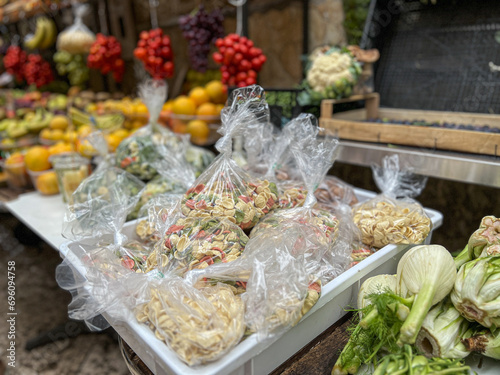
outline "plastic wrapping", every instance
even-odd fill
[[[326,176],[320,184],[315,192],[315,196],[319,206],[325,209],[334,209],[340,204],[352,206],[359,202],[354,192],[353,187],[335,176]]]
[[[269,115],[268,106],[264,99],[264,92],[261,87],[254,85],[233,91],[230,101],[231,105],[223,109],[221,114],[222,124],[220,131],[223,135],[216,144],[220,154],[205,172],[200,175],[193,185],[186,193],[182,202],[181,212],[188,217],[226,217],[231,221],[244,229],[252,228],[260,218],[275,208],[278,198],[275,184],[266,180],[260,180],[253,178],[239,167],[231,157],[232,149],[231,137],[242,134],[243,127],[264,121]]]
[[[182,279],[174,277],[169,277],[150,285],[149,290],[150,300],[137,308],[136,317],[139,322],[148,324],[155,332],[157,338],[164,341],[179,357],[183,361],[189,365],[194,366],[218,359],[235,346],[241,339],[245,331],[244,316],[244,304],[240,297],[235,295],[229,285],[221,284],[207,286],[197,289],[189,285]]]
[[[148,269],[158,268],[164,273],[171,272],[177,272],[181,274],[191,269],[204,268],[217,263],[230,263],[240,256],[248,242],[248,238],[241,228],[224,217],[192,218],[187,218],[180,216],[172,220],[163,237],[155,246],[155,250],[148,260]]]
[[[89,6],[85,4],[74,4],[73,7],[74,19],[74,23],[59,34],[57,38],[57,49],[59,50],[68,52],[72,54],[84,54],[89,52],[91,46],[94,42],[96,38],[95,34],[83,23],[83,16],[87,13]]]
[[[127,215],[136,205],[142,190],[145,186],[143,182],[125,171],[112,166],[107,151],[106,143],[101,133],[96,132],[89,135],[88,139],[100,154],[102,159],[95,171],[81,183],[72,195],[72,203],[67,205],[63,223],[62,235],[66,238],[74,240],[106,234],[118,235],[126,219]]]
[[[168,170],[165,160],[165,152],[163,148],[167,148],[171,155],[183,155],[185,152],[185,144],[187,137],[174,134],[166,128],[159,125],[158,120],[161,109],[166,99],[167,93],[167,84],[163,81],[147,81],[139,86],[139,95],[147,107],[149,112],[149,123],[121,142],[116,151],[116,166],[125,170],[142,180],[147,182],[158,174],[158,168],[162,167]]]
[[[141,208],[138,215],[142,219],[138,221],[135,230],[137,235],[143,243],[150,244],[155,243],[161,239],[166,230],[168,217],[180,214],[180,202],[182,198],[182,194],[159,194],[151,199],[144,205]]]
[[[383,167],[373,166],[374,178],[378,187],[382,190],[382,194],[376,196],[368,201],[356,204],[353,208],[353,217],[354,221],[361,231],[363,244],[379,248],[389,244],[418,244],[423,242],[431,230],[431,221],[420,204],[412,198],[419,194],[425,186],[426,178],[413,175],[409,170],[400,169],[398,155],[393,155],[384,158]]]

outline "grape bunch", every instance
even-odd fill
[[[206,72],[208,65],[208,56],[210,52],[211,45],[219,38],[224,37],[224,29],[223,24],[224,18],[221,10],[216,8],[212,12],[208,13],[202,3],[194,15],[184,15],[179,18],[179,23],[184,37],[188,40],[189,56],[190,62],[193,69],[202,73]]]
[[[7,51],[3,59],[3,63],[6,71],[15,77],[17,81],[23,81],[24,75],[24,66],[26,62],[27,57],[25,52],[18,46],[10,46]]]
[[[155,79],[159,79],[172,78],[174,71],[173,52],[170,39],[168,35],[164,35],[162,29],[159,28],[148,31],[142,31],[140,34],[140,38],[134,51],[134,56],[141,61],[142,61],[147,72]]]
[[[84,56],[81,54],[72,54],[68,52],[64,51],[59,51],[54,54],[53,59],[56,64],[56,69],[59,75],[64,76],[66,74],[71,85],[76,86],[82,86],[85,82],[89,80],[89,70],[86,65]]]
[[[92,69],[96,69],[100,70],[101,74],[105,75],[111,72],[116,82],[121,82],[125,69],[125,65],[123,59],[121,58],[122,48],[120,42],[115,37],[111,36],[108,37],[100,33],[97,36],[95,41],[90,48],[90,52],[87,61],[87,66]]]
[[[45,60],[38,54],[29,54],[27,58],[27,62],[24,66],[24,75],[26,82],[30,85],[34,84],[38,88],[48,84],[54,80],[54,77],[49,63]]]
[[[241,37],[236,34],[229,34],[224,38],[217,39],[215,44],[219,51],[213,54],[213,59],[216,63],[221,64],[220,70],[221,72],[222,82],[231,86],[243,87],[257,83],[257,74],[261,69],[267,59],[260,48],[255,47],[253,41],[245,37]]]

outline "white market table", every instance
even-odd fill
[[[33,192],[22,194],[16,199],[9,202],[5,203],[6,208],[23,223],[48,244],[59,251],[60,245],[67,240],[61,236],[62,226],[65,210],[65,204],[60,194],[49,196],[45,196],[35,191]]]

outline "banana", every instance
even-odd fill
[[[57,32],[56,26],[53,20],[49,18],[48,18],[43,17],[42,20],[44,25],[45,31],[45,35],[43,40],[39,47],[41,49],[46,49],[50,47],[54,44],[56,40]]]
[[[37,20],[35,34],[31,37],[24,41],[24,46],[29,49],[33,50],[39,48],[40,44],[43,42],[45,35],[46,29],[42,20],[42,18],[38,18]]]

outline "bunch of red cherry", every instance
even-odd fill
[[[212,56],[216,63],[221,65],[220,70],[221,72],[222,82],[231,86],[243,87],[257,83],[257,74],[261,69],[267,59],[260,48],[255,47],[253,41],[246,37],[235,34],[228,34],[226,37],[217,39],[215,44],[219,52],[214,52]]]
[[[27,58],[27,62],[24,67],[24,77],[29,85],[35,84],[37,88],[48,84],[54,80],[53,72],[49,63],[45,60],[38,54],[29,54]]]
[[[26,52],[22,50],[19,46],[10,46],[7,50],[5,55],[3,59],[3,63],[6,71],[10,74],[14,76],[19,81],[23,81],[24,77],[24,66],[26,62]]]
[[[113,36],[106,36],[100,33],[96,37],[96,41],[92,44],[87,60],[87,66],[92,69],[100,70],[101,74],[105,75],[111,72],[116,82],[121,82],[125,71],[125,66],[124,61],[121,57],[122,49],[120,42]]]
[[[169,36],[163,34],[163,29],[158,28],[147,31],[142,31],[140,34],[140,38],[134,51],[134,56],[143,62],[146,70],[154,79],[163,79],[172,77],[174,73],[173,53]]]

